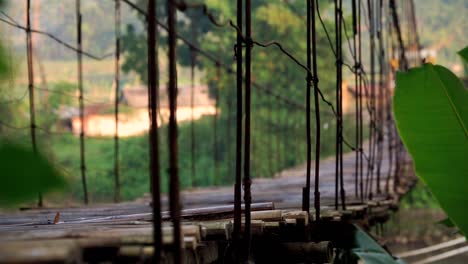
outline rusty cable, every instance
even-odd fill
[[[28,71],[28,81],[29,99],[30,121],[30,132],[33,152],[36,154],[37,153],[36,130],[35,108],[34,85],[34,80],[33,57],[33,48],[31,32],[30,15],[30,0],[27,0],[26,20],[27,20],[26,36],[26,40]],[[38,206],[41,207],[43,206],[42,194],[38,192]]]
[[[155,263],[160,263],[162,250],[162,230],[161,207],[161,190],[159,144],[158,118],[157,120],[159,104],[158,106],[159,94],[159,81],[158,58],[158,47],[157,34],[156,15],[150,17],[148,20],[147,34],[148,66],[148,94],[149,104],[150,126],[149,137],[150,141],[150,177],[152,201],[153,225],[153,246],[154,250],[153,257]],[[148,12],[156,14],[156,0],[148,0]]]
[[[238,250],[240,245],[241,233],[242,208],[241,191],[242,185],[241,181],[242,177],[242,127],[243,105],[243,94],[242,90],[243,86],[243,66],[242,41],[243,4],[243,0],[237,0],[237,22],[239,26],[237,33],[235,51],[236,49],[236,111],[237,109],[236,118],[236,169],[234,191],[234,217],[233,238],[235,245],[235,249]],[[239,261],[239,252],[235,252],[236,261]]]
[[[320,221],[320,205],[319,176],[320,155],[321,135],[321,122],[320,118],[319,97],[320,90],[318,86],[319,79],[318,78],[317,60],[316,39],[316,26],[315,19],[316,13],[314,5],[318,3],[318,0],[312,0],[312,6],[311,4],[312,14],[311,20],[312,28],[312,44],[313,42],[312,51],[312,71],[314,91],[315,118],[316,123],[315,150],[315,172],[314,195],[315,220]]]
[[[178,162],[177,125],[177,118],[176,114],[177,110],[177,82],[176,31],[176,0],[167,0],[167,13],[168,35],[168,44],[169,48],[168,52],[169,68],[169,83],[168,87],[169,101],[169,113],[170,111],[168,128],[169,140],[169,166],[168,170],[169,180],[170,214],[173,226],[173,247],[174,263],[178,264],[182,262],[182,250],[180,212],[180,201],[179,197],[180,193],[179,188]]]
[[[356,95],[355,102],[355,144],[358,149],[359,147],[359,101],[358,97],[360,96],[358,92],[359,72],[354,72],[354,87]],[[352,55],[354,61],[354,65],[358,66],[357,59],[357,40],[358,30],[357,11],[357,7],[356,0],[352,0],[352,14],[353,36],[353,47],[354,49]],[[359,172],[359,166],[360,158],[359,160],[360,153],[356,151],[355,162],[355,197],[358,198],[359,194],[358,182],[359,180],[358,176]],[[346,30],[346,21],[344,21],[345,36],[347,37]]]
[[[250,145],[251,141],[250,139],[251,135],[251,51],[253,47],[251,33],[251,0],[245,0],[245,39],[246,48],[245,51],[245,112],[244,143],[244,173],[243,178],[244,200],[245,211],[244,212],[245,221],[244,226],[244,244],[245,252],[243,257],[248,260],[250,254],[251,240],[251,187],[250,154],[251,149]]]
[[[23,26],[14,20],[12,18],[2,11],[0,11],[0,13],[9,19],[11,21],[5,20],[7,19],[0,18],[0,21],[4,23],[17,28],[25,31],[26,32],[34,33],[46,36],[52,39],[61,45],[71,50],[84,55],[89,58],[96,60],[102,60],[112,56],[115,53],[110,53],[100,56],[94,55],[89,52],[81,50],[78,48],[68,43],[51,33],[45,31],[34,29],[29,26]]]
[[[398,14],[396,8],[396,4],[395,0],[390,0],[389,5],[390,3],[390,8],[393,20],[395,30],[396,30],[398,42],[399,43],[400,59],[402,63],[402,67],[404,71],[408,69],[408,62],[406,57],[404,41],[403,40],[401,31],[400,26]]]
[[[374,63],[375,47],[374,37],[375,31],[375,20],[374,11],[373,0],[367,0],[368,10],[369,27],[370,55],[370,95],[369,99],[372,111],[370,118],[371,120],[375,121],[375,117],[374,113],[375,107],[374,103],[375,81]],[[374,127],[369,123],[369,138],[368,143],[370,162],[368,162],[368,165],[366,177],[366,184],[365,191],[367,196],[370,201],[373,197],[372,189],[374,165],[373,161],[374,159]]]
[[[382,31],[382,22],[383,24],[382,15],[383,9],[382,0],[378,0],[377,17],[377,28],[378,50],[379,69],[378,84],[378,88],[377,90],[378,94],[377,103],[378,119],[379,129],[376,131],[377,135],[377,160],[376,183],[377,193],[380,194],[381,192],[381,182],[380,184],[381,169],[383,157],[383,136],[384,120],[383,116],[384,102],[383,92],[384,74],[384,51]]]
[[[310,97],[311,99],[312,73],[307,70],[306,81],[306,135],[307,151],[306,155],[307,159],[306,178],[306,185],[303,189],[302,211],[310,212],[310,202],[311,170],[311,156],[312,152],[311,125],[311,113],[310,115],[311,102]],[[312,66],[311,35],[311,0],[307,0],[307,12],[306,27],[307,31],[306,35],[307,51],[307,67],[309,70]]]
[[[218,158],[219,160],[218,145],[218,120],[219,114],[218,110],[219,106],[219,88],[218,86],[221,74],[220,67],[216,63],[216,75],[217,83],[216,83],[214,92],[215,94],[215,113],[213,117],[213,151],[214,173],[214,179],[215,185],[219,185],[221,181],[219,173],[219,165]]]
[[[222,68],[229,74],[236,74],[236,71],[229,66],[222,62],[217,59],[217,57],[202,49],[190,41],[186,38],[176,33],[176,37],[180,40],[186,45],[190,48],[194,50],[200,55],[213,62],[219,64],[221,68]],[[274,92],[270,89],[259,84],[253,81],[251,82],[252,86],[260,90],[264,93],[277,98],[281,100],[285,104],[298,109],[305,109],[305,105],[291,99],[285,97],[280,94]],[[147,13],[142,9],[130,1],[128,0],[121,0],[124,2],[143,16],[147,17]],[[167,31],[168,27],[160,21],[156,19],[156,23],[163,29]],[[242,43],[238,45],[242,45]]]
[[[84,108],[84,104],[83,97],[84,99],[83,80],[83,76],[82,72],[83,68],[82,61],[82,17],[80,9],[81,9],[81,0],[76,0],[76,5],[77,37],[77,68],[78,76],[79,104],[80,128],[80,166],[82,183],[83,187],[84,203],[88,204],[89,200],[88,195],[86,177],[85,149],[85,139]]]
[[[190,148],[191,154],[191,186],[194,187],[197,185],[196,180],[196,168],[195,153],[196,149],[195,120],[194,116],[195,84],[195,72],[196,56],[196,52],[192,49],[190,49],[190,79],[191,85],[190,96],[191,118],[190,126],[191,134],[191,150]],[[196,41],[196,36],[195,29],[192,24],[192,41]]]
[[[339,73],[338,75],[339,79],[338,84],[339,94],[338,99],[339,97],[339,105],[338,103],[339,111],[339,116],[338,120],[339,126],[338,125],[339,133],[339,168],[340,194],[342,207],[343,210],[346,210],[346,196],[344,187],[343,170],[343,114],[342,91],[342,80],[343,78],[342,73],[343,59],[342,38],[343,16],[342,0],[338,0],[339,5],[337,11],[338,19],[337,17],[338,27],[338,43],[337,50],[339,53],[339,57],[337,60],[338,69]]]
[[[119,124],[118,126],[119,118],[119,107],[120,85],[120,48],[121,30],[120,32],[121,21],[120,0],[115,0],[115,38],[115,74],[114,78],[115,88],[115,100],[114,115],[115,123],[114,146],[114,202],[120,202],[120,188],[119,165]]]

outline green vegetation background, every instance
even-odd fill
[[[218,169],[215,174],[213,146],[213,117],[205,117],[195,122],[196,146],[196,179],[191,178],[190,133],[190,122],[179,125],[179,162],[182,186],[188,187],[195,181],[195,186],[206,186],[216,184],[231,184],[234,178],[235,150],[235,78],[223,72],[218,80],[214,64],[197,56],[196,83],[208,83],[211,97],[219,96],[220,115],[217,128],[219,156],[217,161]],[[45,129],[37,131],[41,149],[48,154],[49,159],[65,172],[70,183],[70,190],[63,196],[48,198],[59,201],[81,201],[82,195],[79,168],[79,142],[76,136],[64,134],[57,125],[59,105],[76,106],[77,99],[74,95],[76,90],[76,54],[61,47],[45,37],[37,37],[36,51],[46,75],[48,89],[63,92],[62,94],[37,92],[37,112],[39,126]],[[305,113],[303,109],[291,107],[259,90],[254,90],[252,94],[253,131],[252,140],[252,176],[257,177],[270,177],[283,169],[302,164],[305,160]],[[12,66],[12,73],[0,83],[0,107],[1,121],[19,128],[28,126],[29,118],[25,58],[25,35],[22,31],[2,25],[2,42],[7,63]],[[304,11],[303,2],[275,2],[263,0],[254,2],[253,15],[255,36],[259,41],[280,40],[286,48],[298,57],[305,52]],[[255,46],[253,50],[254,80],[276,93],[300,103],[305,104],[305,73],[274,48],[264,49]],[[148,162],[148,139],[145,135],[140,137],[122,138],[120,142],[120,156],[122,188],[122,199],[127,200],[136,198],[149,191]],[[110,201],[113,196],[114,147],[112,138],[86,138],[86,157],[89,191],[92,201]],[[122,68],[125,72],[122,77],[122,83],[131,85],[146,82],[146,50],[142,18],[123,4],[122,13],[124,52]],[[99,55],[112,53],[114,48],[113,1],[82,1],[84,49]],[[228,65],[234,65],[233,53],[234,31],[230,28],[215,29],[199,12],[187,12],[179,24],[180,34],[199,44],[203,49],[219,55],[219,59]],[[71,43],[75,43],[75,18],[72,1],[50,0],[40,6],[39,28],[44,28]],[[113,73],[113,59],[98,62],[89,60],[84,61],[85,92],[86,104],[101,102],[111,102],[111,92]],[[418,14],[426,28],[438,29],[442,25],[447,28],[461,28],[446,25],[459,25],[465,17],[452,17],[449,11],[434,15],[435,10],[466,8],[466,2],[453,0],[448,5],[435,0],[416,0],[416,6],[426,14]],[[328,99],[334,102],[334,71],[333,56],[323,30],[319,29],[318,43],[320,82],[321,88]],[[334,154],[335,124],[330,114],[324,113],[322,125],[322,158]],[[217,0],[204,0],[210,8],[221,20],[234,19],[234,2]],[[179,84],[188,84],[190,51],[185,47],[179,44]],[[4,140],[17,139],[26,144],[30,143],[29,129],[14,129],[0,125],[0,134]],[[161,155],[163,182],[163,192],[168,188],[165,170],[167,159],[166,126],[161,129]],[[329,8],[329,1],[321,1],[321,8],[325,23],[333,39],[333,15]],[[9,4],[6,12],[23,24],[24,5]],[[432,45],[441,42],[427,29],[421,33],[422,44]],[[352,117],[345,119],[345,135],[352,144],[354,125]],[[160,36],[160,64],[165,65],[165,33]],[[451,49],[458,44],[460,34],[454,34],[443,49]],[[41,65],[37,63],[35,67],[36,85],[42,87]],[[441,52],[437,59],[451,61],[452,52]],[[166,82],[165,66],[161,68],[160,85]],[[195,35],[190,22],[193,18],[197,23]],[[322,111],[330,113],[326,105],[321,104]],[[145,10],[144,1],[135,1]],[[347,11],[348,25],[352,22]]]

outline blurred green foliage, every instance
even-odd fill
[[[6,138],[0,138],[0,206],[11,206],[37,198],[39,193],[44,193],[56,189],[65,187],[65,182],[61,175],[45,157],[30,146],[23,145],[19,142],[10,140]],[[7,56],[1,43],[0,44],[0,83],[13,74],[11,64],[7,62]],[[8,107],[1,106],[0,112],[8,112]],[[4,1],[0,0],[0,10],[2,7]],[[2,90],[0,90],[0,98],[3,99]],[[3,121],[7,118],[2,117]]]
[[[16,143],[8,143],[0,144],[0,170],[1,174],[0,179],[0,206],[12,205],[31,200],[37,197],[39,193],[43,193],[65,187],[65,182],[61,175],[42,154],[34,152],[31,147],[21,146]]]
[[[213,116],[205,116],[195,122],[196,146],[195,150],[196,176],[194,180],[197,187],[216,185],[226,185],[234,183],[235,145],[235,125],[231,126],[231,141],[227,137],[227,126],[222,124],[229,120],[223,119],[218,120],[218,148],[219,156],[217,160],[218,170],[215,166],[213,147]],[[305,160],[305,145],[301,135],[290,135],[286,132],[266,135],[264,130],[253,130],[252,138],[254,147],[252,149],[252,174],[253,178],[264,177],[271,177],[274,173],[293,166],[302,164]],[[144,135],[137,137],[120,138],[120,175],[122,188],[121,193],[124,200],[134,199],[149,191],[148,136]],[[88,184],[88,190],[93,201],[111,201],[113,196],[114,166],[113,162],[114,152],[114,143],[112,138],[86,138],[86,157]],[[56,163],[66,168],[70,185],[69,199],[81,201],[82,194],[79,164],[79,138],[72,135],[55,135],[50,146]],[[179,170],[182,189],[188,188],[192,185],[191,164],[191,150],[190,123],[185,122],[179,125]],[[160,130],[161,134],[160,143],[162,185],[162,191],[167,192],[168,185],[166,169],[168,160],[167,127],[163,126]],[[323,142],[334,142],[335,130],[330,128],[322,131]],[[334,144],[325,144],[322,152],[323,158],[334,154]],[[350,122],[346,124],[345,134],[350,137],[353,129]],[[277,146],[277,136],[281,136]]]
[[[405,209],[424,208],[431,208],[433,209],[440,208],[439,204],[428,188],[421,182],[418,182],[416,186],[408,193],[404,196],[401,202],[401,207]]]
[[[252,169],[252,177],[270,177],[284,169],[302,164],[306,160],[305,109],[299,105],[305,105],[306,89],[305,72],[277,49],[253,47],[252,79],[264,88],[255,87],[252,91]],[[214,116],[205,116],[195,122],[195,179],[191,173],[191,123],[179,123],[179,168],[182,187],[201,186],[231,184],[234,179],[235,149],[235,104],[236,92],[235,77],[222,71],[219,77],[215,65],[201,56],[196,56],[197,74],[196,78],[209,85],[209,93],[212,98],[219,97],[219,116],[217,122],[217,145],[219,155],[214,163]],[[71,187],[68,198],[81,202],[82,194],[79,163],[79,139],[62,128],[57,113],[61,105],[76,105],[77,99],[64,94],[74,93],[76,85],[56,81],[58,76],[49,76],[55,81],[48,84],[49,88],[61,92],[56,94],[39,92],[38,125],[46,130],[38,130],[38,144],[51,160],[67,171],[67,178]],[[254,28],[255,38],[259,41],[279,40],[283,46],[301,61],[306,61],[305,27],[301,26],[305,16],[305,2],[274,2],[263,0],[253,3]],[[127,200],[136,198],[149,191],[148,138],[144,136],[120,138],[120,174],[123,199]],[[200,10],[189,10],[179,22],[179,33],[201,46],[205,50],[215,55],[225,64],[234,68],[233,47],[235,32],[231,27],[217,28],[211,25]],[[114,160],[114,143],[112,138],[86,138],[85,146],[88,188],[92,201],[109,201],[113,198]],[[146,45],[143,19],[137,23],[132,23],[123,39],[124,55],[123,70],[137,73],[144,82],[146,78]],[[320,87],[326,97],[333,102],[335,92],[334,57],[323,30],[319,27],[317,45]],[[322,125],[322,158],[334,154],[335,144],[335,120],[329,107],[321,101]],[[235,2],[206,0],[207,4],[220,20],[235,19]],[[160,131],[162,185],[163,191],[167,191],[167,127],[163,126]],[[186,84],[189,70],[187,66],[190,62],[189,49],[182,43],[179,47],[179,76]],[[7,111],[15,118],[11,122],[28,126],[27,102]],[[160,32],[160,79],[161,87],[165,82],[166,48],[165,33]],[[344,135],[353,145],[354,133],[353,116],[344,116]],[[321,1],[323,16],[333,39],[333,23],[328,1]],[[9,135],[29,144],[29,130],[7,130]],[[191,21],[197,21],[197,31],[193,36]],[[63,29],[67,36],[74,32],[67,27]],[[138,1],[139,5],[145,10],[144,1]],[[65,79],[74,80],[76,76],[68,75]],[[43,55],[54,57],[55,51]],[[158,5],[160,13],[164,9],[164,5]],[[74,72],[74,63],[73,68],[62,67]],[[162,13],[158,19],[165,21]],[[84,88],[90,88],[91,80]],[[61,64],[53,65],[60,70]],[[90,47],[91,40],[84,45]],[[56,56],[64,53],[58,50]],[[89,61],[86,66],[94,66]],[[104,4],[98,3],[96,9]],[[278,98],[271,93],[287,99]],[[167,92],[161,88],[161,94]],[[47,98],[45,105],[42,98]],[[87,30],[98,30],[91,27]]]

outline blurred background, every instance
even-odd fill
[[[111,202],[114,197],[114,145],[115,123],[114,118],[115,80],[114,58],[116,29],[114,17],[114,0],[82,0],[82,20],[83,50],[96,57],[83,56],[83,77],[85,112],[84,124],[79,120],[76,52],[45,35],[33,34],[35,86],[39,149],[65,174],[69,183],[69,191],[44,198],[48,205],[79,205],[83,198],[80,174],[79,132],[84,125],[86,140],[86,163],[89,196],[92,202]],[[232,184],[234,177],[232,165],[235,147],[235,79],[208,60],[191,52],[185,45],[179,45],[178,85],[179,159],[182,188]],[[267,88],[253,90],[252,107],[253,122],[252,177],[273,177],[283,170],[304,164],[306,147],[302,136],[306,126],[302,111],[295,102],[304,103],[304,73],[287,58],[275,49],[265,50],[255,48],[253,63],[253,80]],[[149,191],[148,136],[146,46],[145,19],[126,4],[122,4],[120,30],[116,32],[121,35],[121,75],[119,83],[119,118],[121,199],[125,201],[137,199]],[[4,1],[0,19],[1,60],[12,69],[0,82],[0,138],[30,144],[28,86],[25,31],[17,27],[26,25],[25,1]],[[416,12],[422,56],[428,61],[446,66],[460,76],[467,73],[455,52],[467,45],[466,28],[468,21],[468,0],[415,0]],[[421,183],[404,198],[400,209],[387,224],[374,230],[375,235],[383,240],[394,253],[451,239],[456,235],[455,229],[434,223],[445,218],[436,201]],[[305,52],[304,31],[301,20],[305,15],[305,1],[285,0],[259,1],[253,5],[253,32],[259,41],[278,40],[297,57]],[[235,32],[230,27],[214,28],[199,10],[191,10],[179,15],[179,33],[214,55],[226,65],[235,65],[233,47]],[[76,45],[75,0],[31,0],[31,28],[52,34],[67,44]],[[166,130],[167,113],[166,32],[160,31],[159,38],[161,149],[162,168],[166,167]],[[319,70],[322,90],[330,100],[334,100],[334,58],[324,30],[320,28],[318,35]],[[322,156],[326,158],[334,153],[335,132],[332,114],[325,111],[323,119]],[[221,20],[234,19],[235,5],[234,1],[204,0],[210,9]],[[344,114],[352,116],[354,112],[353,77],[352,72],[345,72]],[[321,1],[320,8],[325,25],[329,30],[330,37],[334,39],[334,22],[332,1]],[[344,134],[354,139],[353,119],[344,117]],[[468,255],[462,255],[439,263],[468,263]],[[345,18],[349,27],[351,23],[350,5],[345,0]],[[134,0],[138,7],[146,11],[146,0]],[[162,3],[158,9],[161,21],[165,21]],[[167,192],[167,179],[163,177],[163,191]],[[403,36],[410,38],[414,32],[404,31]],[[369,42],[364,34],[363,51]],[[192,167],[192,150],[195,154],[195,166]],[[348,60],[352,55],[344,48]],[[197,144],[192,145],[192,134]]]

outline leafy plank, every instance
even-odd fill
[[[395,93],[393,108],[397,127],[404,144],[414,160],[416,174],[424,181],[450,218],[460,229],[464,234],[468,234],[468,211],[466,207],[468,200],[468,186],[467,182],[468,168],[468,92],[457,77],[447,69],[438,65],[426,64],[420,67],[412,69],[408,73],[398,72],[396,80],[397,85]]]
[[[58,171],[53,167],[49,163],[42,155],[36,154],[30,149],[12,144],[2,144],[0,147],[0,205],[11,205],[37,198],[38,193],[42,193],[65,186],[65,181]]]

